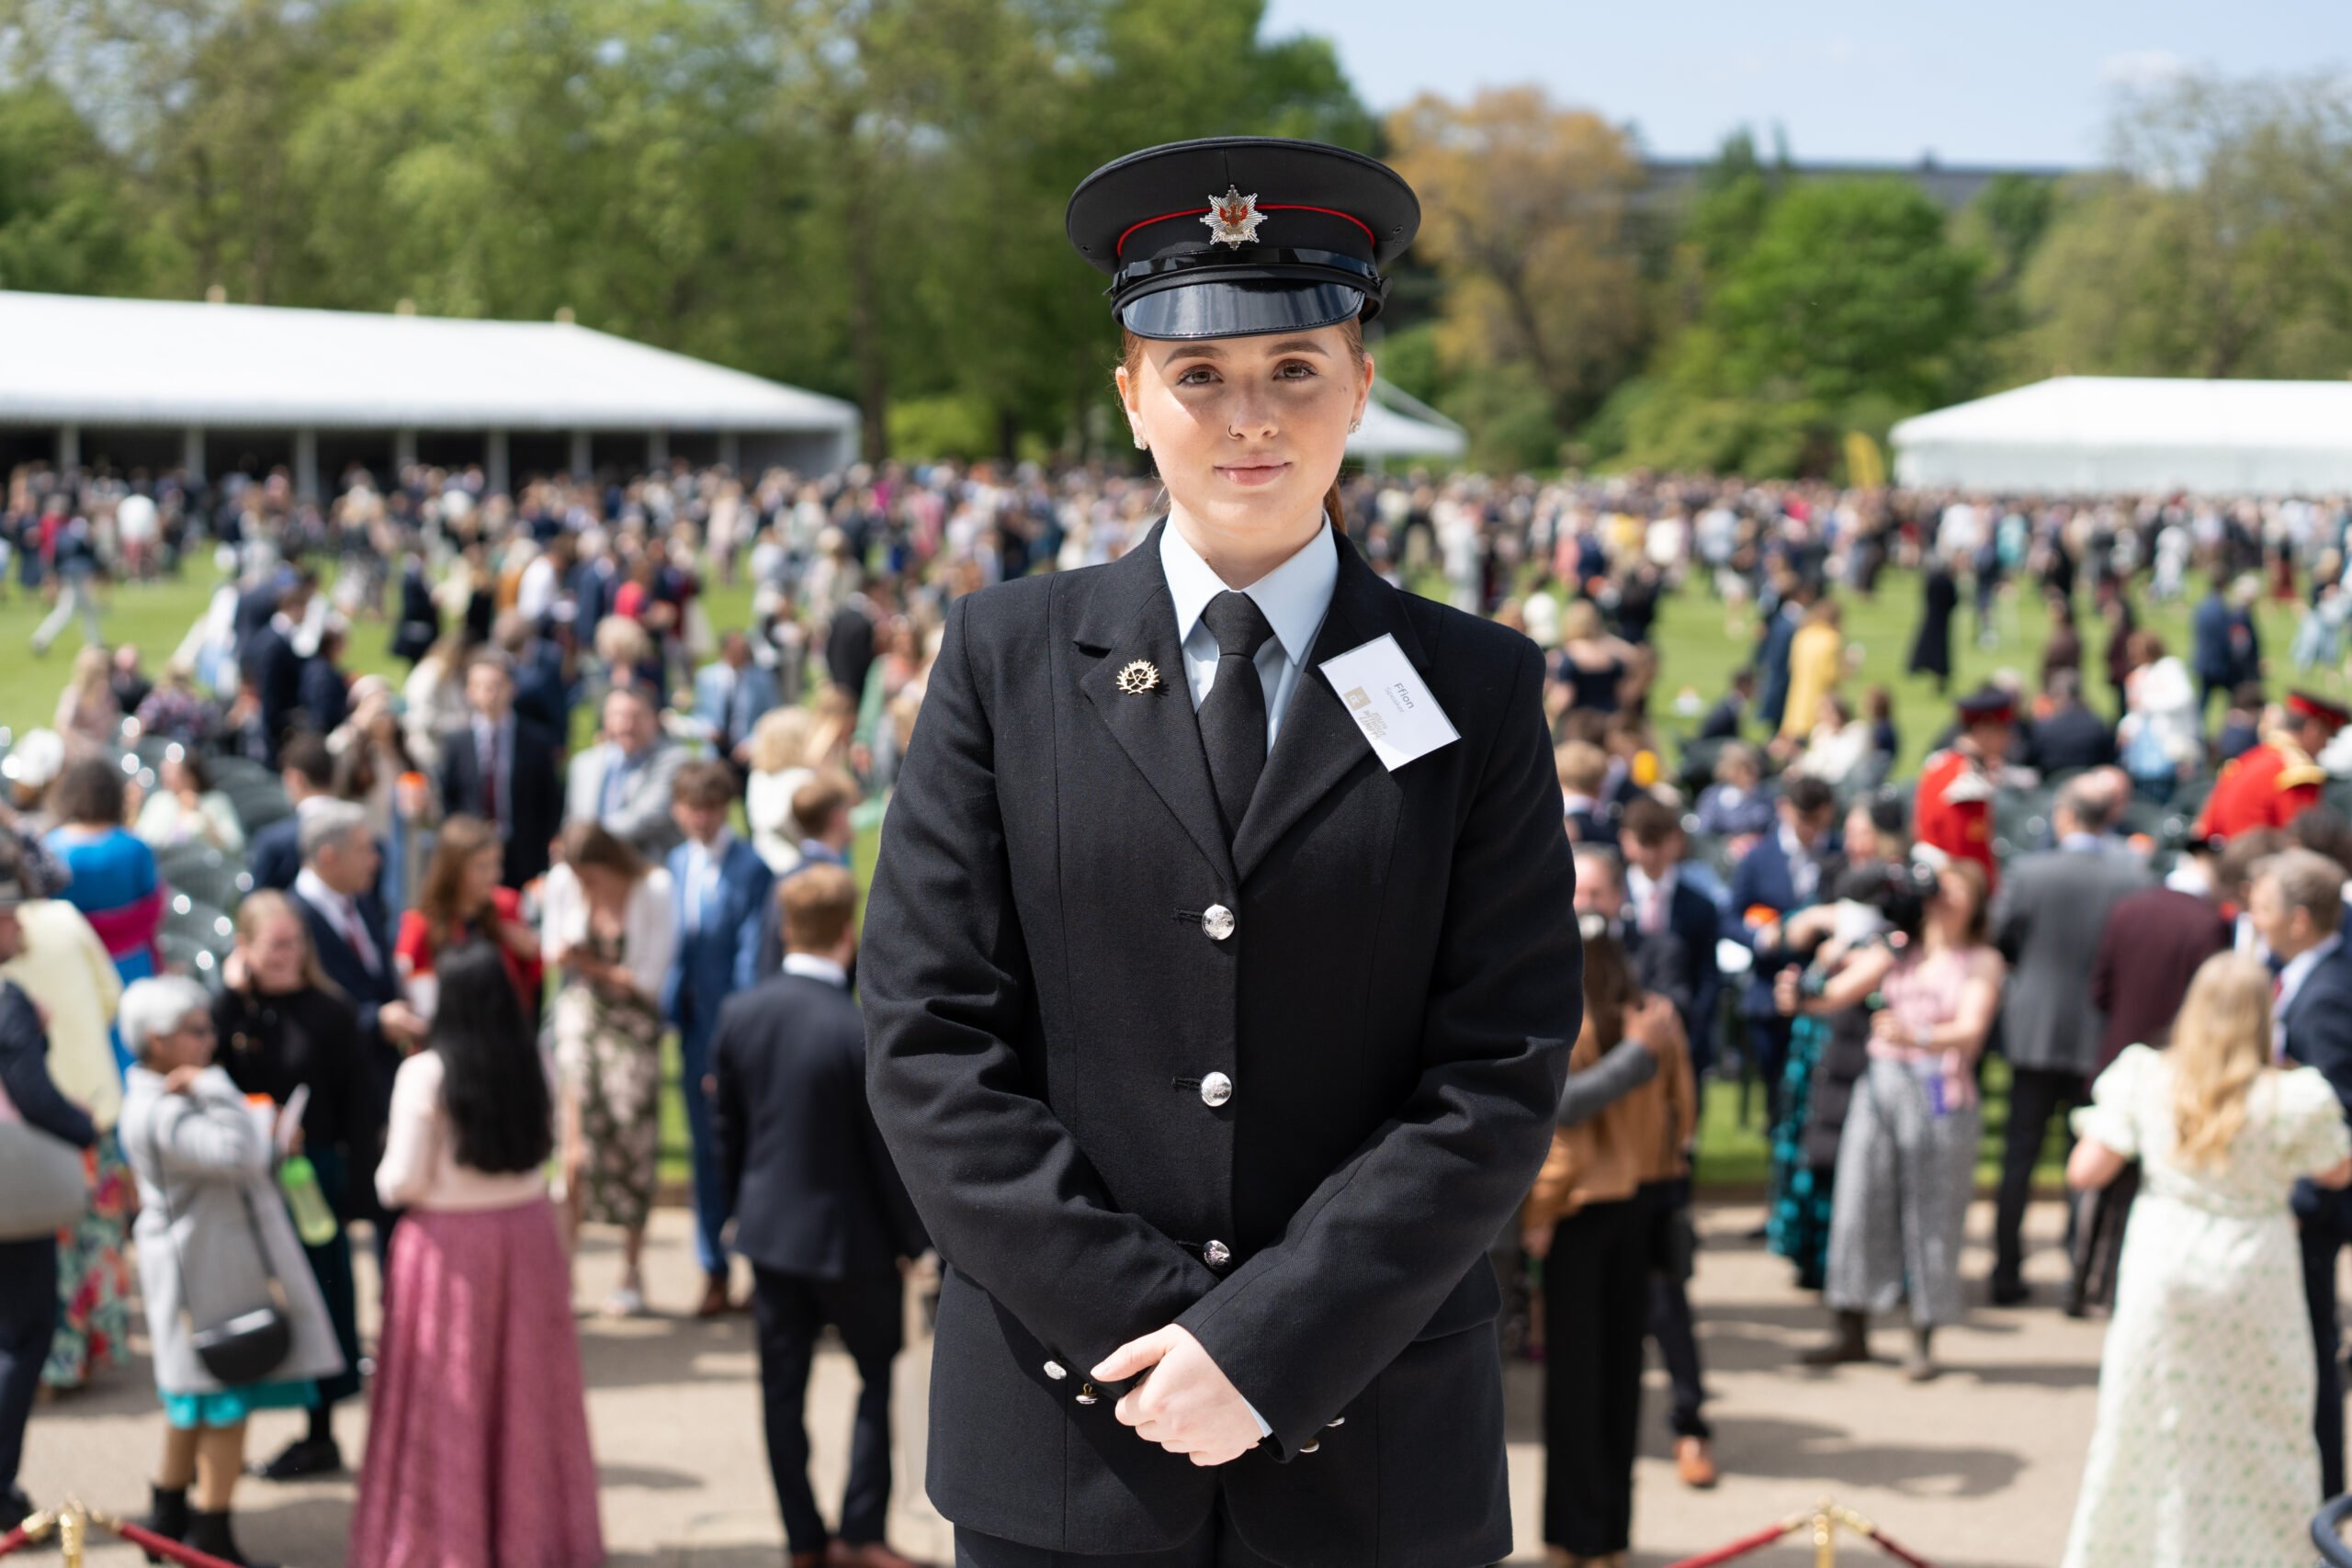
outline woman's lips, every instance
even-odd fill
[[[1280,478],[1291,466],[1287,463],[1266,463],[1248,465],[1218,465],[1216,471],[1232,482],[1248,487],[1258,487],[1272,483]]]

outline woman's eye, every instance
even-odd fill
[[[1181,373],[1176,384],[1180,386],[1197,386],[1209,384],[1214,378],[1214,372],[1204,367],[1197,367]]]
[[[1291,379],[1303,379],[1311,378],[1317,374],[1315,368],[1306,362],[1292,361],[1283,363],[1277,370],[1277,378]]]

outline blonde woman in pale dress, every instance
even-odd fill
[[[2274,1068],[2271,976],[2257,960],[2228,953],[2207,960],[2192,981],[2165,1054],[2133,1044],[2101,1076],[2073,1123],[2080,1140],[2067,1168],[2072,1186],[2102,1189],[2137,1157],[2143,1183],[2131,1213],[2101,1370],[2098,1418],[2064,1560],[2065,1568],[2178,1568],[2312,1561],[2307,1521],[2320,1501],[2319,1455],[2312,1424],[2318,1379],[2290,1195],[2299,1178],[2335,1190],[2352,1184],[2352,1137],[2333,1089],[2314,1067]]]

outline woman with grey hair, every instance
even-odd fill
[[[141,1207],[135,1235],[155,1374],[168,1425],[150,1523],[158,1532],[232,1564],[245,1564],[230,1526],[233,1488],[243,1467],[247,1416],[257,1408],[305,1408],[316,1399],[316,1382],[345,1367],[322,1298],[273,1178],[274,1148],[226,1072],[213,1063],[216,1040],[209,995],[193,980],[169,976],[137,980],[123,994],[117,1024],[136,1062],[128,1071],[119,1136],[139,1184]],[[243,1382],[226,1384],[208,1363],[198,1336],[273,1306],[290,1332],[283,1359]]]

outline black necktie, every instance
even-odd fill
[[[1202,612],[1202,622],[1217,640],[1220,655],[1212,688],[1199,708],[1198,720],[1214,786],[1226,820],[1228,838],[1238,831],[1267,756],[1267,715],[1264,692],[1254,661],[1257,651],[1273,631],[1252,598],[1228,589],[1216,594]]]

